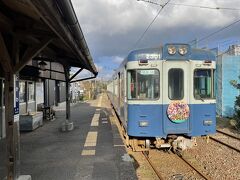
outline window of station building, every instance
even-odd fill
[[[150,100],[154,100],[159,98],[160,92],[160,75],[158,70],[152,69],[141,69],[137,70],[129,70],[128,73],[128,99],[133,99]]]
[[[19,81],[19,102],[21,103],[26,102],[26,83],[23,81]]]
[[[183,99],[184,95],[184,73],[182,69],[174,68],[175,69],[170,69],[168,73],[168,91],[169,99],[174,100],[179,100]]]
[[[35,99],[35,87],[34,82],[28,82],[28,101],[34,101]]]
[[[209,99],[214,98],[214,70],[212,69],[196,69],[194,72],[194,95],[195,99]]]

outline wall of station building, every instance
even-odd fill
[[[48,106],[57,106],[66,101],[66,87],[65,82],[63,82],[52,80],[45,80],[44,89],[45,93],[45,104]]]

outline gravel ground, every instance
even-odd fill
[[[240,179],[240,174],[239,172],[240,168],[240,153],[236,152],[236,151],[229,148],[216,142],[210,140],[208,144],[205,138],[198,138],[197,141],[198,145],[196,148],[189,150],[185,153],[185,157],[187,158],[202,169],[202,171],[213,179],[221,180],[236,180]]]

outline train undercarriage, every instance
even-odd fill
[[[165,139],[163,138],[144,138],[134,137],[128,136],[124,128],[122,126],[123,136],[124,136],[127,147],[129,147],[134,151],[146,151],[152,148],[161,149],[169,151],[177,152],[181,152],[194,147],[197,146],[196,137],[189,138],[184,136],[170,135]]]

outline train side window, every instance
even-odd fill
[[[172,69],[170,69],[168,73],[168,91],[169,99],[174,100],[179,100],[183,99],[184,95],[184,73],[182,69],[174,68]]]
[[[155,100],[159,98],[160,92],[160,86],[159,82],[160,80],[160,74],[158,70],[154,69],[140,69],[138,70],[129,70],[128,73],[128,99]]]
[[[131,99],[135,99],[136,97],[137,91],[136,72],[135,70],[129,70],[128,73],[128,98]]]
[[[212,69],[196,69],[194,72],[194,95],[195,99],[209,99],[214,98],[214,73]]]

